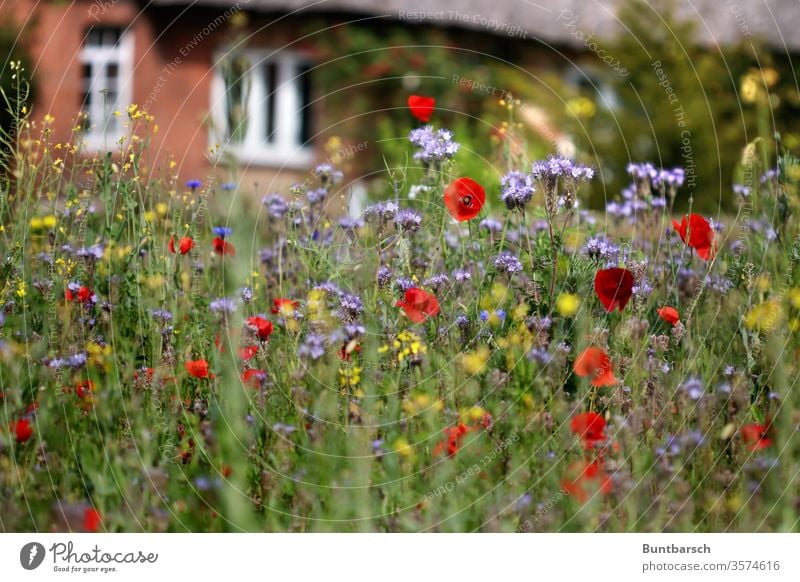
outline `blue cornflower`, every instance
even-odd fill
[[[213,233],[217,236],[223,239],[231,235],[232,231],[231,227],[222,227],[218,226],[212,228]]]

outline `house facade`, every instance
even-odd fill
[[[152,136],[148,166],[153,173],[174,161],[182,178],[203,179],[210,172],[209,152],[222,147],[245,172],[244,180],[280,188],[307,175],[308,168],[325,157],[315,125],[321,107],[310,73],[316,57],[313,45],[304,35],[301,25],[310,16],[335,25],[355,21],[377,26],[390,22],[417,30],[421,27],[437,27],[472,44],[511,42],[513,58],[520,66],[542,66],[541,54],[564,54],[599,58],[590,39],[614,35],[620,28],[614,14],[621,0],[567,0],[530,3],[519,0],[466,0],[456,5],[439,0],[424,3],[407,0],[327,0],[319,3],[302,0],[78,0],[71,2],[15,0],[10,10],[27,43],[32,57],[36,92],[34,118],[51,115],[55,141],[70,141],[76,128],[75,111],[85,114],[78,123],[87,153],[107,151],[125,135],[124,112],[131,103],[153,115],[159,131]],[[713,45],[752,35],[765,35],[778,50],[800,50],[800,14],[796,0],[776,0],[769,15],[761,8],[719,0],[680,1],[681,11],[702,18],[701,41]]]

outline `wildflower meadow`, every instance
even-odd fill
[[[349,205],[352,179],[335,160],[319,164],[296,186],[274,193],[224,176],[230,171],[213,146],[209,176],[182,176],[180,165],[143,167],[157,120],[135,104],[118,113],[128,134],[106,154],[82,155],[80,141],[54,142],[47,119],[35,123],[27,110],[13,109],[20,132],[8,137],[0,194],[0,530],[40,532],[797,532],[800,528],[800,391],[797,386],[800,345],[800,162],[776,140],[758,139],[742,147],[731,208],[703,214],[693,208],[703,192],[686,193],[684,168],[661,168],[645,160],[611,168],[558,155],[529,160],[523,141],[511,148],[518,104],[510,94],[494,101],[508,119],[503,166],[478,167],[458,132],[448,128],[448,105],[426,94],[396,95],[396,106],[407,112],[407,128],[377,169],[383,184],[356,213]],[[610,173],[629,177],[628,189],[605,193],[605,207],[589,208],[587,191],[601,188]],[[24,91],[24,70],[18,69],[17,91]]]

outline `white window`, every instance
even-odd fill
[[[110,148],[125,134],[123,124],[125,117],[113,115],[115,111],[124,112],[131,100],[132,88],[131,74],[133,59],[133,35],[119,28],[107,27],[92,27],[87,32],[80,55],[82,82],[82,101],[84,140],[87,147],[94,150]]]
[[[289,51],[246,50],[222,55],[216,59],[212,84],[212,108],[213,126],[211,138],[212,145],[219,144],[236,156],[239,161],[246,164],[294,167],[305,167],[313,162],[314,153],[312,148],[310,65],[302,55]]]

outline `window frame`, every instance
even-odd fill
[[[211,86],[211,109],[212,127],[210,133],[210,147],[215,148],[219,144],[223,151],[232,154],[241,163],[258,166],[298,168],[308,168],[316,158],[312,137],[306,145],[301,142],[302,116],[297,113],[305,106],[311,123],[313,99],[309,98],[307,103],[302,103],[302,85],[298,72],[303,65],[309,68],[314,65],[303,53],[286,49],[248,48],[238,51],[249,60],[250,86],[247,105],[249,120],[247,129],[241,143],[233,143],[228,138],[225,85],[220,69],[221,61],[236,49],[221,51],[214,58]],[[268,121],[266,113],[267,105],[266,69],[271,62],[276,65],[276,86],[273,90],[275,141],[267,142]]]
[[[133,76],[134,42],[132,31],[122,26],[97,25],[87,29],[78,57],[81,68],[81,83],[86,82],[83,73],[85,65],[91,65],[92,71],[90,88],[101,84],[104,78],[106,67],[110,62],[118,65],[116,95],[116,107],[112,109],[111,116],[116,111],[125,111],[133,100]],[[89,107],[85,108],[85,99],[81,103],[81,111],[89,111],[90,128],[82,133],[82,139],[86,148],[92,151],[108,150],[108,145],[116,143],[127,134],[121,117],[115,131],[109,131],[106,125],[107,121],[103,96],[100,90],[91,89]],[[119,31],[119,39],[114,46],[94,45],[87,45],[90,29],[111,29]],[[86,88],[81,87],[81,96]]]

